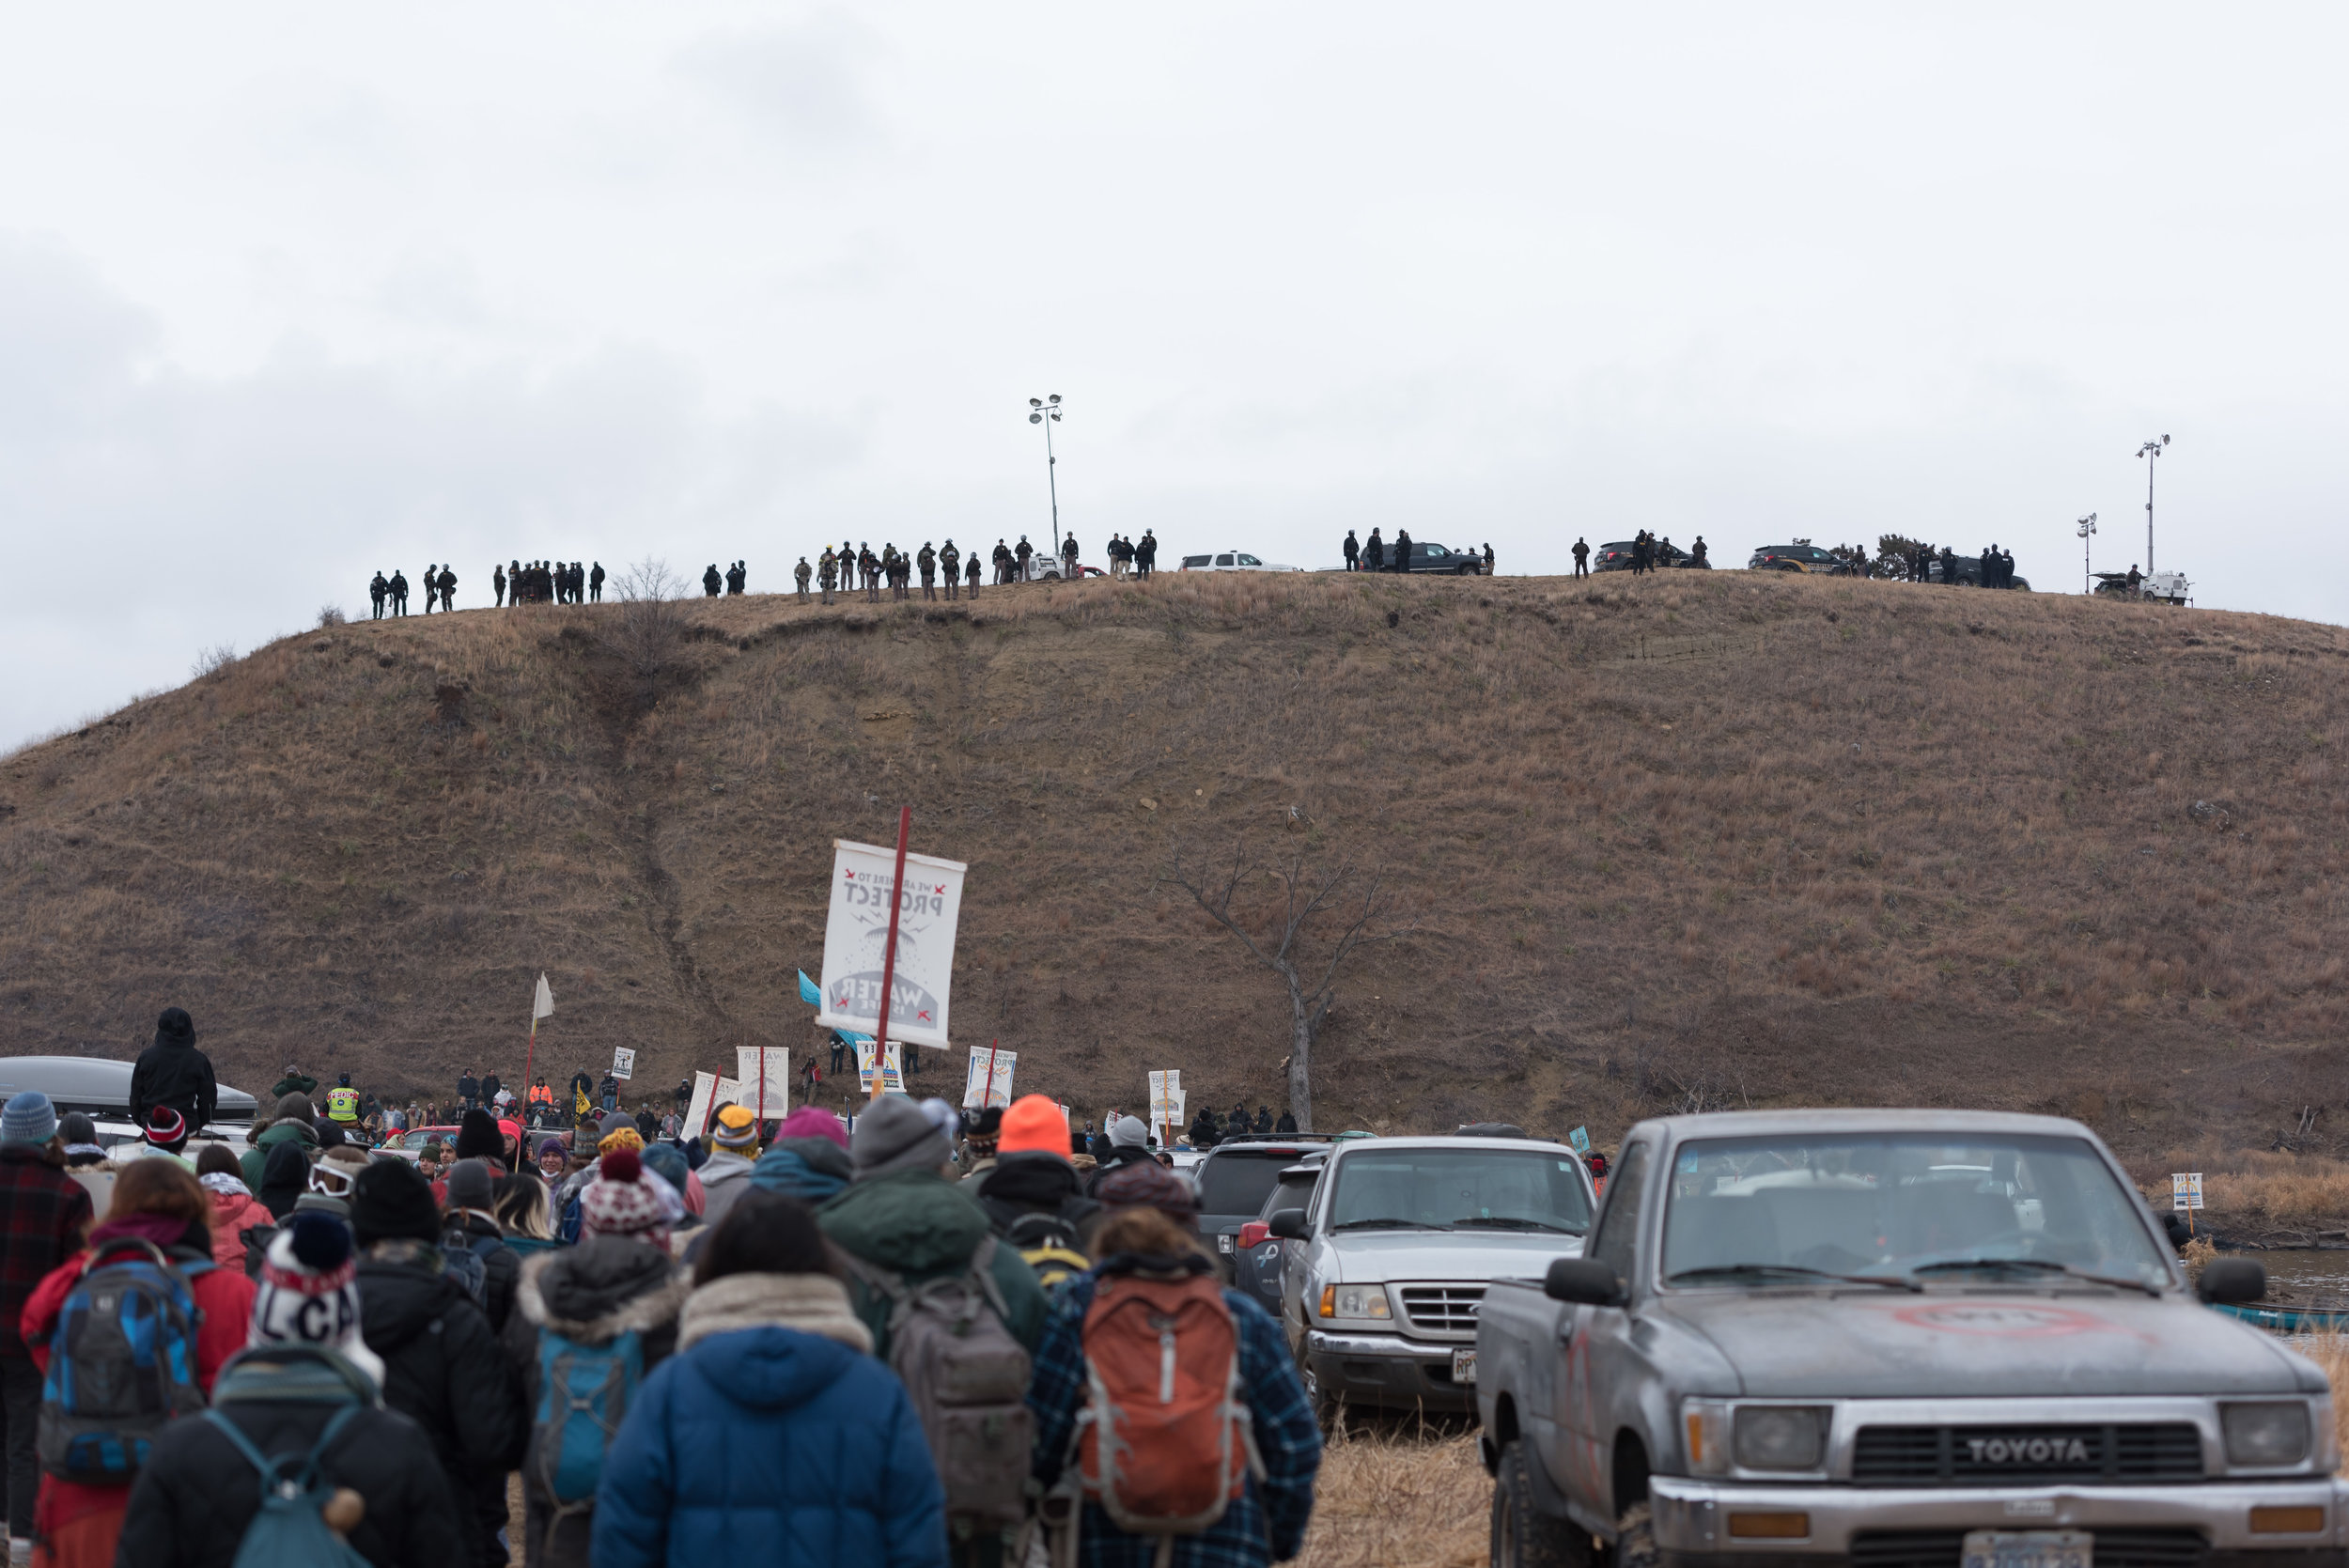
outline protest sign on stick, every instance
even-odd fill
[[[862,1039],[855,1043],[859,1068],[860,1089],[869,1095],[875,1093],[875,1043],[869,1039]],[[888,1047],[880,1093],[904,1093],[900,1045],[893,1040]]]
[[[704,1134],[716,1104],[715,1091],[719,1080],[715,1074],[697,1070],[693,1076],[693,1086],[685,1123],[687,1136],[698,1138]]]
[[[761,1120],[779,1120],[788,1115],[787,1090],[789,1051],[786,1048],[769,1047],[764,1048],[738,1047],[738,1079],[748,1091],[741,1102],[750,1107]]]
[[[948,1046],[948,1002],[965,863],[904,853],[902,879],[897,874],[899,849],[836,841],[817,1023],[827,1028],[879,1035],[884,1016],[891,1043]]]
[[[636,1051],[631,1048],[615,1048],[611,1072],[615,1079],[625,1081],[631,1079]]]
[[[966,1109],[1004,1108],[1010,1104],[1017,1053],[991,1046],[972,1050],[962,1105]]]

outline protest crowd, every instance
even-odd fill
[[[0,1353],[12,1560],[70,1568],[256,1568],[267,1564],[594,1564],[603,1568],[675,1563],[1233,1568],[1296,1556],[1311,1514],[1323,1438],[1278,1326],[1256,1303],[1219,1284],[1190,1182],[1161,1162],[1138,1118],[1116,1120],[1095,1143],[1040,1094],[977,1114],[896,1094],[863,1103],[852,1124],[817,1105],[763,1123],[747,1105],[718,1105],[699,1137],[672,1111],[618,1110],[615,1082],[573,1080],[561,1110],[531,1082],[526,1126],[494,1076],[467,1072],[454,1106],[390,1108],[290,1070],[255,1120],[244,1153],[192,1136],[210,1123],[217,1089],[187,1013],[170,1008],[132,1075],[132,1108],[145,1141],[107,1150],[89,1118],[25,1090],[0,1110]],[[453,1114],[454,1133],[406,1148],[410,1110]],[[1194,1130],[1253,1126],[1243,1106]],[[520,1474],[519,1541],[508,1501]]]

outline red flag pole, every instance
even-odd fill
[[[910,806],[902,806],[895,850],[894,876],[884,960],[883,993],[880,999],[876,1037],[876,1062],[871,1098],[879,1098],[886,1086],[886,1054],[894,957],[898,935],[904,875],[910,821]]]

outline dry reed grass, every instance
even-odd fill
[[[322,1057],[391,1087],[445,1085],[469,1057],[519,1066],[519,1000],[545,968],[563,1009],[541,1034],[559,1074],[630,1044],[654,1087],[752,1040],[805,1047],[793,971],[817,960],[826,840],[882,838],[900,800],[915,806],[917,846],[972,862],[957,968],[957,1033],[1021,1048],[1020,1085],[1060,1092],[1087,1115],[1139,1096],[1145,1068],[1178,1065],[1203,1100],[1277,1101],[1283,1020],[1278,990],[1156,885],[1170,845],[1301,833],[1317,853],[1387,863],[1421,915],[1418,932],[1346,984],[1320,1052],[1324,1121],[1392,1130],[1503,1115],[1553,1131],[1586,1122],[1602,1141],[1654,1110],[1772,1101],[1970,1103],[2075,1113],[2139,1154],[2209,1135],[2261,1143],[2302,1110],[2336,1102],[2349,1008],[2349,782],[2331,759],[2349,739],[2348,631],[2268,618],[1971,591],[1725,573],[1597,582],[1216,575],[984,591],[976,603],[800,609],[779,595],[688,601],[692,656],[649,705],[614,696],[612,604],[363,622],[289,637],[74,734],[0,760],[0,1049],[127,1050],[168,1001],[192,1007],[231,1081]],[[2258,1202],[2330,1203],[2271,1183]]]
[[[2174,1151],[2158,1162],[2140,1160],[2135,1172],[2141,1188],[2157,1207],[2168,1207],[2170,1195],[2170,1172],[2199,1171],[2204,1175],[2204,1204],[2215,1215],[2291,1224],[2349,1216],[2349,1161],[2320,1155],[2225,1147],[2212,1143],[2197,1149]]]
[[[1478,1459],[1475,1434],[1437,1435],[1422,1432],[1348,1428],[1333,1437],[1327,1448],[1305,1545],[1295,1561],[1302,1568],[1470,1568],[1486,1560],[1491,1485]]]

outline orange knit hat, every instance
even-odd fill
[[[1044,1094],[1033,1094],[1019,1097],[1003,1112],[997,1141],[998,1157],[1017,1152],[1046,1152],[1068,1158],[1071,1147],[1066,1118],[1058,1105]]]

